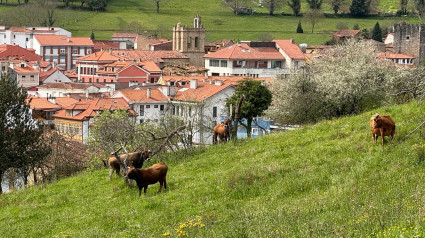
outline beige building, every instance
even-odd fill
[[[204,65],[203,58],[205,51],[204,47],[205,43],[205,29],[201,24],[201,18],[198,13],[195,17],[193,23],[193,27],[187,27],[179,23],[173,27],[173,51],[177,51],[189,57],[190,59],[190,64],[201,67]]]

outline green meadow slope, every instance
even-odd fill
[[[276,16],[271,17],[263,13],[267,12],[266,8],[253,7],[260,14],[240,16],[235,15],[227,8],[221,4],[222,0],[168,0],[160,6],[160,15],[155,12],[154,1],[136,0],[108,0],[107,11],[95,13],[90,11],[58,9],[55,11],[56,23],[72,32],[73,36],[84,36],[89,37],[93,29],[97,40],[110,39],[110,36],[132,22],[137,22],[141,25],[143,30],[150,32],[156,32],[163,36],[171,39],[173,26],[180,22],[185,25],[192,25],[193,17],[199,13],[202,18],[202,23],[206,29],[207,41],[212,42],[223,39],[244,40],[258,40],[267,34],[276,39],[295,39],[297,43],[323,44],[328,40],[331,33],[337,30],[336,26],[337,22],[344,22],[350,29],[357,23],[362,28],[371,29],[378,20],[380,25],[390,27],[393,23],[402,21],[417,22],[417,19],[404,17],[399,18],[393,17],[387,17],[383,18],[373,17],[363,19],[330,17],[320,20],[316,25],[313,33],[311,33],[311,24],[301,17],[281,16],[282,11],[286,13],[292,13],[288,6],[276,12]],[[383,12],[395,12],[398,7],[398,0],[381,0],[378,9]],[[323,11],[331,13],[330,0],[325,0],[322,5]],[[296,34],[296,28],[300,20],[304,30],[304,34]],[[14,7],[0,5],[0,13],[10,10]],[[302,13],[308,9],[306,2],[302,0]],[[348,9],[350,0],[344,8]]]
[[[107,169],[83,174],[46,185],[32,187],[0,196],[0,234],[5,234],[9,237],[126,237],[161,236],[214,237],[369,237],[423,237],[425,233],[425,150],[425,128],[421,128],[404,140],[401,139],[423,122],[425,102],[413,102],[407,105],[386,107],[375,110],[383,114],[390,114],[397,123],[396,137],[382,148],[380,144],[373,144],[369,128],[369,118],[375,111],[356,116],[326,121],[296,130],[273,134],[254,139],[196,149],[191,155],[185,156],[174,155],[163,159],[169,166],[167,191],[157,194],[158,184],[149,186],[147,195],[139,198],[137,189],[125,186],[122,180],[115,176],[109,182]]]

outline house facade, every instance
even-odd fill
[[[100,98],[93,100],[84,100],[80,101],[61,110],[54,114],[55,126],[57,133],[63,136],[68,139],[79,141],[85,143],[87,139],[90,135],[90,125],[94,122],[96,117],[100,115],[101,111],[108,110],[115,111],[113,110],[123,109],[128,111],[130,116],[136,116],[137,114],[130,107],[126,101],[122,98]]]
[[[56,65],[61,67],[66,70],[70,70],[76,67],[75,64],[77,58],[92,53],[94,44],[90,38],[78,37],[69,37],[65,35],[35,35],[33,47],[38,55],[42,56],[44,61],[48,61],[54,63],[56,67]]]
[[[12,27],[8,28],[4,26],[0,26],[0,45],[2,44],[15,45],[19,46],[23,48],[33,48],[33,41],[35,35],[64,35],[70,38],[72,33],[59,27]]]
[[[272,77],[279,74],[288,74],[304,66],[306,61],[305,56],[296,44],[291,40],[276,40],[272,42],[241,42],[228,47],[224,47],[214,52],[204,56],[205,66],[208,70],[208,76],[247,76],[256,78],[261,77]]]

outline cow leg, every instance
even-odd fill
[[[139,188],[139,198],[141,196],[141,192],[142,188]]]
[[[167,189],[166,183],[166,179],[164,179],[164,189]]]
[[[381,127],[380,131],[382,139],[382,146],[384,146],[385,136],[384,135],[384,131]]]
[[[374,143],[376,143],[376,136],[373,132],[372,134],[372,138]]]
[[[112,179],[112,175],[114,171],[115,170],[111,168],[109,172],[109,180],[111,180]]]
[[[149,186],[145,186],[144,189],[144,193],[146,196],[147,187]]]
[[[158,182],[160,183],[160,187],[159,188],[158,193],[161,192],[163,185],[163,181]]]

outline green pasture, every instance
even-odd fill
[[[413,102],[406,105],[386,107],[356,116],[326,121],[295,130],[268,135],[258,138],[199,148],[186,155],[169,155],[162,158],[169,166],[167,181],[168,189],[157,195],[158,184],[149,186],[147,195],[142,195],[139,199],[137,189],[125,186],[121,178],[114,176],[109,182],[107,169],[82,174],[46,185],[40,185],[2,195],[0,197],[0,233],[13,237],[217,237],[425,237],[425,128],[421,128],[403,140],[405,136],[425,120],[423,112],[425,102]],[[397,124],[396,137],[383,146],[373,143],[369,128],[369,117],[376,112],[391,115]]]
[[[130,22],[138,22],[144,30],[151,33],[156,31],[159,35],[172,38],[172,27],[179,22],[185,25],[192,25],[193,17],[199,13],[202,18],[202,23],[206,29],[207,41],[213,42],[222,39],[245,40],[257,40],[266,34],[270,35],[274,38],[285,39],[293,38],[297,43],[318,44],[323,44],[328,40],[331,33],[337,30],[336,24],[342,20],[350,29],[357,23],[362,28],[372,28],[378,20],[381,26],[390,26],[395,22],[403,21],[412,22],[418,22],[413,18],[377,17],[365,18],[327,17],[318,22],[315,27],[314,33],[311,33],[311,24],[301,17],[281,16],[281,12],[292,13],[287,6],[276,12],[278,14],[272,17],[265,14],[267,12],[264,8],[254,7],[259,13],[252,15],[235,15],[227,8],[222,5],[220,0],[168,0],[160,6],[160,14],[156,13],[153,1],[133,0],[109,0],[106,12],[94,12],[83,10],[57,9],[55,13],[57,17],[57,24],[72,32],[74,36],[90,36],[92,29],[97,39],[109,39],[112,34],[119,31]],[[397,1],[392,0],[380,1],[379,7],[384,12],[394,8]],[[301,21],[305,34],[296,34],[297,21]],[[332,12],[328,0],[322,5],[325,12]],[[0,6],[0,14],[11,6]],[[303,13],[308,7],[303,0]]]

